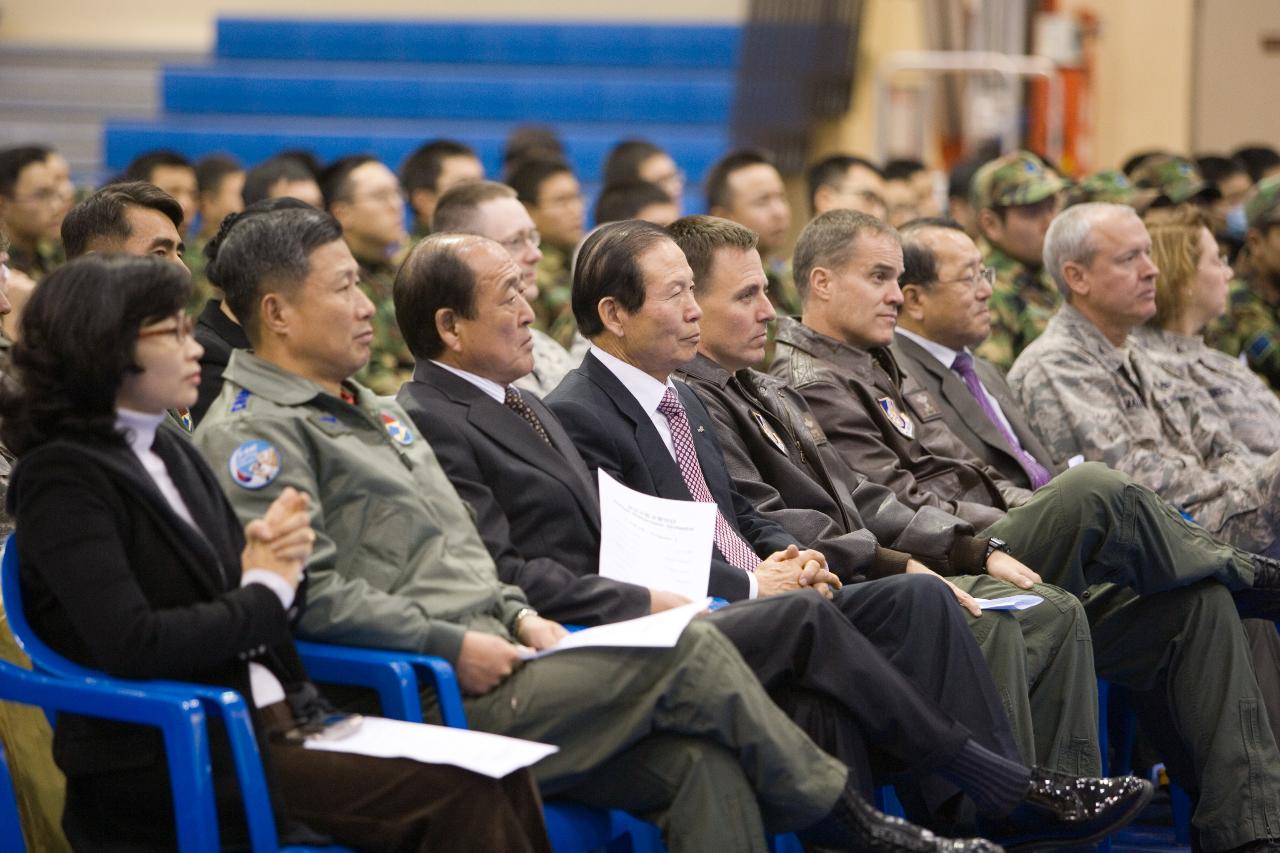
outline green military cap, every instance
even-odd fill
[[[1089,202],[1100,202],[1131,205],[1135,196],[1135,190],[1127,177],[1121,170],[1107,169],[1092,174],[1081,180],[1069,189],[1067,195],[1067,206]]]
[[[1152,205],[1175,205],[1202,199],[1220,198],[1220,193],[1214,185],[1205,181],[1196,165],[1188,159],[1173,155],[1151,157],[1134,172],[1132,179],[1135,186],[1142,189],[1150,189],[1158,191]]]
[[[1035,204],[1056,194],[1066,185],[1062,179],[1047,168],[1043,161],[1031,152],[1019,151],[1002,156],[983,165],[973,178],[972,202],[977,209],[1026,205]]]
[[[1257,228],[1280,221],[1280,176],[1273,176],[1259,182],[1245,205],[1248,227]]]

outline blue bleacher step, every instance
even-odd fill
[[[670,72],[583,71],[576,69],[469,68],[433,66],[337,69],[309,61],[289,68],[237,64],[166,68],[162,77],[163,105],[166,112],[268,115],[438,119],[480,119],[560,123],[576,121],[670,123],[725,123],[730,115],[734,84],[731,75],[720,73],[673,77]]]
[[[662,25],[484,21],[360,20],[308,20],[265,18],[220,18],[217,23],[216,54],[220,58],[489,64],[706,68],[733,69],[737,64],[741,35],[738,25],[666,24]]]
[[[142,151],[157,148],[172,148],[194,158],[217,152],[231,153],[251,166],[287,148],[309,148],[324,160],[351,153],[371,153],[395,168],[424,141],[439,138],[459,139],[476,149],[490,177],[500,175],[502,149],[515,122],[440,122],[200,115],[162,117],[157,120],[109,120],[104,127],[104,160],[109,170],[120,170]],[[728,129],[719,125],[604,124],[564,123],[556,125],[575,169],[584,182],[597,179],[609,149],[624,138],[644,137],[666,148],[687,175],[690,184],[696,184],[729,146]]]

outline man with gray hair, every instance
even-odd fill
[[[476,181],[461,184],[449,189],[440,197],[432,215],[431,233],[464,233],[486,237],[500,244],[521,270],[521,294],[532,306],[538,298],[537,267],[543,256],[540,235],[524,205],[518,200],[516,191],[507,185],[490,181]],[[580,363],[590,344],[575,330],[571,347],[567,350],[553,336],[530,326],[533,348],[533,370],[513,383],[519,388],[544,396],[552,391],[566,374]]]
[[[1262,457],[1233,438],[1224,423],[1209,415],[1217,410],[1206,392],[1192,385],[1176,382],[1136,347],[1129,346],[1129,333],[1154,315],[1157,268],[1151,258],[1151,240],[1140,218],[1127,206],[1093,203],[1070,207],[1054,220],[1045,239],[1045,263],[1067,301],[1037,340],[1017,359],[1008,377],[1035,430],[1056,458],[1082,455],[1123,471],[1185,511],[1206,529],[1245,550],[1275,554],[1280,533],[1280,453]]]

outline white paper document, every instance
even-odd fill
[[[556,746],[482,732],[386,719],[378,717],[365,717],[359,729],[345,738],[331,741],[307,740],[304,745],[307,749],[363,755],[384,758],[405,758],[425,763],[453,765],[494,778],[502,778],[519,769],[530,766],[545,757],[558,751]]]
[[[1033,594],[1021,594],[993,599],[975,598],[981,610],[1010,610],[1015,611],[1028,609],[1041,603],[1044,598]]]
[[[709,580],[716,509],[716,504],[658,498],[632,490],[599,471],[602,537],[598,572],[604,577],[671,592],[699,601],[706,597]]]
[[[707,609],[711,599],[704,597],[685,605],[639,618],[594,627],[571,633],[562,639],[556,646],[541,651],[521,653],[521,657],[530,660],[574,648],[625,647],[670,648],[676,644],[684,630],[693,618]]]

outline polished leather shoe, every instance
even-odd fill
[[[1000,819],[981,821],[980,827],[984,835],[1001,844],[1011,853],[1086,844],[1099,840],[1131,822],[1149,802],[1154,790],[1150,782],[1133,776],[1106,778],[1076,777],[1037,768],[1033,772],[1027,793],[1012,813]]]
[[[847,786],[829,814],[817,824],[799,833],[803,841],[820,847],[874,853],[1002,853],[1002,847],[982,839],[946,839],[902,819],[885,815],[866,802],[854,788]]]

